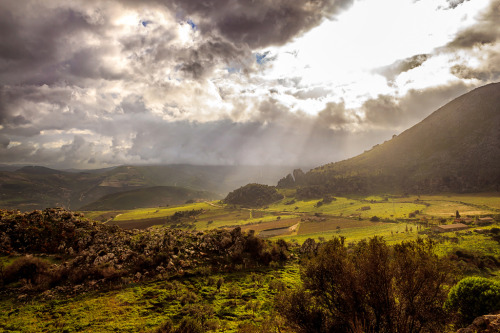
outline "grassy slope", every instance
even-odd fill
[[[156,207],[160,206],[177,205],[181,204],[189,200],[210,199],[215,199],[219,197],[215,194],[204,191],[199,191],[173,186],[159,186],[155,187],[143,188],[129,191],[112,194],[107,195],[96,201],[81,208],[81,210],[126,210],[138,208]]]
[[[136,332],[154,329],[169,318],[176,324],[187,314],[194,316],[206,313],[205,320],[210,320],[214,328],[218,328],[218,332],[235,332],[238,325],[244,322],[259,323],[268,318],[271,312],[273,299],[277,289],[273,288],[277,281],[289,285],[296,284],[299,280],[297,265],[289,265],[281,268],[251,272],[241,272],[203,276],[143,284],[133,284],[120,290],[101,293],[89,293],[70,299],[56,299],[51,301],[35,300],[26,303],[10,300],[0,301],[0,329],[15,332],[61,332],[65,330],[69,332]],[[216,282],[221,276],[224,280],[221,289],[217,291]]]

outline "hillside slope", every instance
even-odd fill
[[[305,196],[320,195],[327,192],[350,193],[364,193],[388,191],[420,193],[441,192],[465,192],[499,190],[500,182],[500,83],[495,83],[474,90],[457,98],[436,111],[421,122],[402,133],[362,154],[350,159],[325,165],[314,169],[292,182],[290,177],[282,179],[278,185],[282,187],[303,186],[302,192]]]
[[[76,171],[69,172],[56,170],[43,167],[23,167],[14,171],[0,171],[0,208],[27,210],[38,209],[43,209],[47,207],[61,207],[77,209],[97,201],[104,196],[144,188],[160,186],[175,186],[198,191],[206,191],[214,193],[222,197],[230,191],[248,183],[257,182],[265,184],[273,184],[286,172],[293,168],[285,166],[212,166],[190,165],[158,165],[154,166],[121,166],[109,169]],[[188,200],[183,197],[182,202]],[[146,190],[143,194],[148,195]]]
[[[155,187],[144,188],[121,192],[107,195],[94,202],[80,208],[80,210],[86,211],[99,210],[123,210],[139,208],[148,208],[153,207],[175,205],[182,204],[189,200],[213,200],[221,197],[209,192],[192,190],[180,187],[168,186],[159,186]]]

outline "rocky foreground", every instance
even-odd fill
[[[238,227],[232,230],[215,230],[200,232],[166,228],[152,228],[145,230],[126,230],[86,219],[82,214],[58,208],[28,213],[0,210],[0,253],[5,256],[26,256],[7,268],[2,277],[3,286],[12,286],[6,289],[11,292],[25,292],[45,290],[47,295],[53,292],[73,292],[110,286],[157,277],[225,271],[268,264],[274,261],[286,261],[289,257],[286,242],[274,243],[257,238],[253,233],[244,234]]]

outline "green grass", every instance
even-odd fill
[[[268,210],[279,211],[283,211],[327,214],[337,216],[349,216],[354,215],[359,216],[364,219],[368,219],[374,216],[385,219],[396,219],[407,218],[408,214],[417,210],[421,210],[427,207],[423,204],[417,204],[410,202],[371,202],[364,200],[359,200],[337,197],[336,201],[316,207],[317,202],[321,200],[298,201],[291,205],[284,204],[290,200],[285,199],[278,203],[270,206]],[[369,207],[369,210],[362,210],[362,207]],[[378,197],[375,199],[382,199]]]
[[[430,206],[423,209],[423,213],[434,217],[445,218],[454,217],[457,210],[463,216],[474,216],[494,213],[492,210],[471,206],[467,204],[459,202],[439,199],[435,200],[430,198],[424,201],[430,204]]]
[[[411,224],[401,223],[375,223],[371,226],[341,229],[340,232],[331,230],[331,231],[312,233],[308,234],[277,237],[276,238],[281,238],[287,241],[295,241],[301,244],[307,239],[310,238],[317,240],[321,237],[327,240],[331,239],[332,237],[339,236],[345,237],[347,242],[357,242],[361,240],[375,236],[383,236],[386,241],[390,244],[417,238],[416,226]],[[406,226],[414,231],[406,233]]]
[[[438,243],[436,248],[439,255],[444,255],[455,251],[458,249],[465,249],[479,255],[487,255],[500,256],[500,247],[499,243],[495,241],[488,235],[480,234],[473,232],[469,234],[463,231],[462,232],[452,233],[448,233],[442,234],[447,236],[457,238],[459,242],[454,242],[450,240],[446,240]]]
[[[500,210],[500,193],[474,193],[472,194],[453,194],[437,196],[436,195],[430,196],[423,196],[419,199],[424,200],[428,199],[433,200],[439,200],[457,202],[462,202],[471,205],[483,206],[483,208],[491,210]]]
[[[4,299],[0,304],[0,331],[25,332],[128,332],[151,331],[169,318],[176,324],[185,316],[199,316],[210,324],[214,331],[223,332],[236,332],[239,324],[246,321],[256,323],[269,319],[274,297],[277,291],[274,287],[278,281],[290,286],[299,284],[299,270],[297,264],[290,264],[281,268],[256,270],[251,272],[244,271],[206,276],[199,276],[141,284],[133,284],[120,290],[98,293],[88,293],[72,298],[61,297],[49,301],[37,299],[24,303],[11,299]],[[218,292],[216,285],[218,278],[223,278],[224,282]]]
[[[160,218],[169,216],[173,215],[176,211],[197,210],[201,209],[206,210],[213,210],[218,208],[204,202],[200,203],[186,204],[185,205],[177,206],[162,208],[150,208],[138,209],[127,211],[117,216],[112,220],[117,221],[124,221],[145,219]]]

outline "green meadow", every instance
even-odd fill
[[[288,265],[276,268],[206,275],[144,283],[133,283],[122,289],[103,292],[91,292],[72,298],[59,298],[48,301],[42,298],[23,303],[11,299],[0,302],[0,331],[9,332],[151,332],[166,321],[178,322],[182,317],[189,316],[203,322],[211,331],[226,332],[237,332],[239,327],[247,325],[259,325],[273,320],[272,311],[274,296],[279,290],[297,284],[299,280],[298,265]],[[223,281],[218,289],[217,285],[219,280]]]

